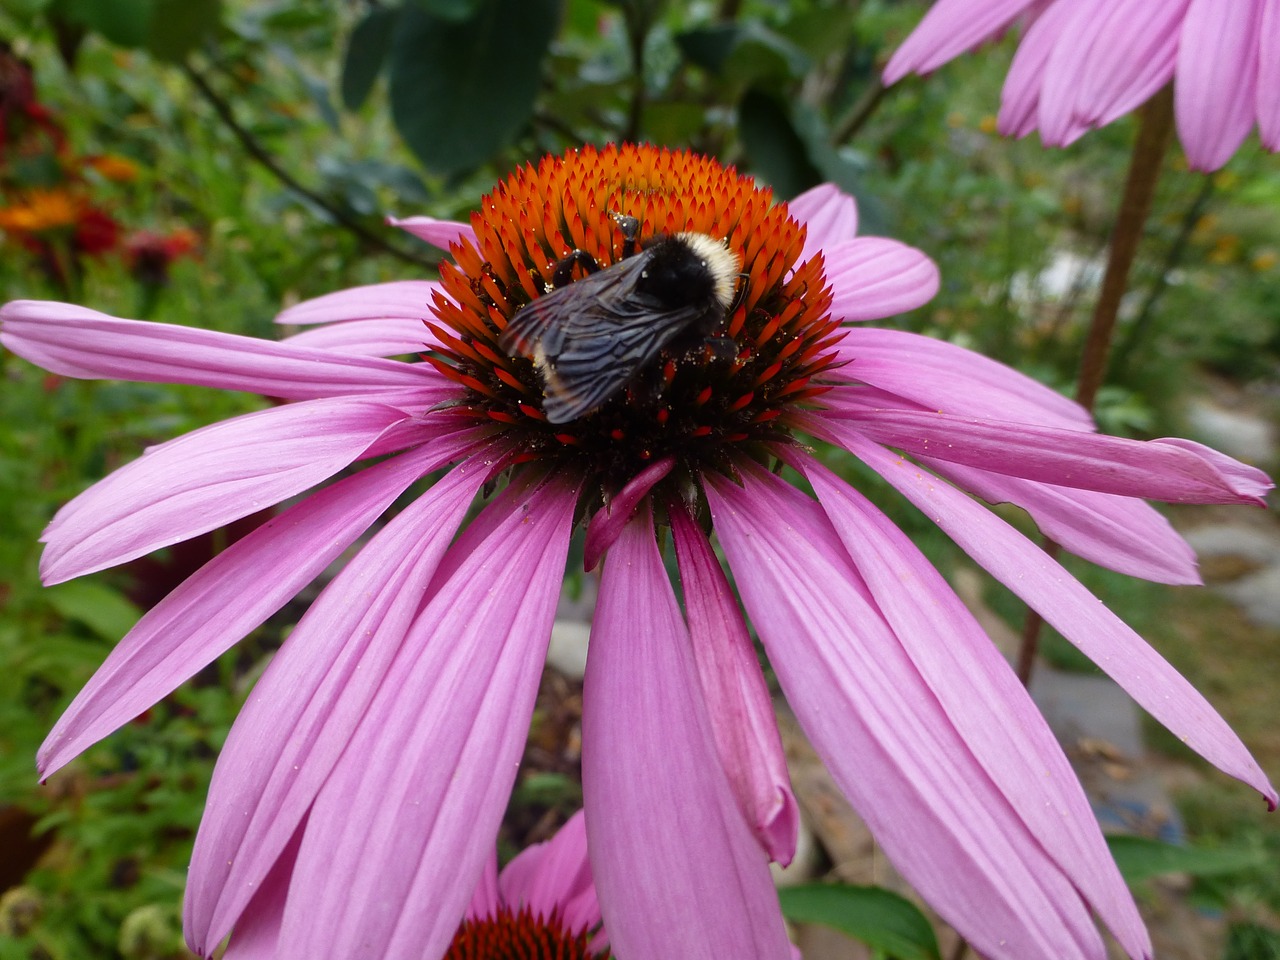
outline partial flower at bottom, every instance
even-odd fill
[[[601,926],[601,914],[589,864],[583,815],[580,810],[549,840],[524,849],[499,873],[496,856],[491,852],[464,917],[442,958],[447,960],[609,960],[608,936]],[[268,960],[281,954],[277,947],[281,919],[296,852],[296,844],[277,863],[242,915],[224,960]],[[435,866],[447,873],[447,863]]]
[[[841,447],[875,470],[1208,761],[1276,801],[1269,780],[1207,701],[1054,560],[966,492],[1019,505],[1068,550],[1119,571],[1171,584],[1198,581],[1192,551],[1144,498],[1191,503],[1260,503],[1271,483],[1260,472],[1187,440],[1139,442],[1100,435],[1079,406],[1013,370],[945,342],[860,324],[922,305],[937,291],[937,271],[922,253],[889,240],[857,237],[854,202],[828,184],[784,204],[737,172],[693,154],[630,146],[576,150],[518,170],[483,198],[469,225],[410,217],[399,225],[451,250],[438,281],[404,281],[342,291],[288,309],[279,320],[312,328],[281,343],[119,319],[67,304],[13,302],[0,311],[4,346],[60,375],[194,383],[293,400],[158,445],[62,508],[49,526],[42,573],[50,584],[127,561],[319,487],[212,560],[139,621],[65,713],[39,754],[45,776],[172,690],[270,616],[354,542],[419,478],[444,473],[376,532],[315,601],[254,689],[221,752],[193,857],[185,903],[188,941],[206,957],[224,937],[265,957],[419,959],[444,957],[485,868],[519,763],[574,527],[584,525],[587,567],[603,565],[584,688],[583,787],[591,866],[611,950],[626,960],[791,958],[767,863],[793,855],[798,817],[747,616],[806,734],[904,877],[989,960],[1102,960],[1101,919],[1132,958],[1150,956],[1150,941],[1067,759],[1020,683],[943,579],[886,516],[814,455],[820,442]],[[646,347],[647,327],[600,363],[644,361],[580,416],[547,416],[544,392],[570,388],[559,326],[508,352],[503,332],[532,302],[569,303],[578,326],[623,277],[634,283],[611,302],[615,320],[669,322],[684,307],[646,293],[654,238],[689,233],[732,287],[709,324]],[[661,551],[673,546],[684,603],[679,603]],[[268,889],[275,926],[254,922]]]

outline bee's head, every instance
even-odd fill
[[[735,284],[740,268],[740,259],[723,242],[703,233],[686,232],[659,238],[648,245],[646,250],[650,257],[642,283],[648,292],[674,307],[681,304],[702,302],[716,306],[722,316],[733,300]]]

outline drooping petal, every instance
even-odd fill
[[[473,228],[470,224],[433,218],[428,216],[421,215],[404,218],[387,217],[387,222],[391,225],[398,227],[426,242],[447,252],[453,244],[463,240],[470,242],[473,246],[478,246],[477,239]]]
[[[857,233],[858,217],[855,199],[833,184],[825,183],[804,192],[786,203],[791,215],[806,225],[807,234],[799,262],[804,262],[825,247],[854,239]]]
[[[295,955],[317,960],[342,960],[361,955],[387,960],[412,960],[441,955],[456,931],[493,845],[523,748],[563,574],[577,490],[551,480],[517,502],[499,501],[504,515],[490,538],[469,554],[452,577],[433,594],[410,631],[382,687],[313,805],[286,907],[282,936]]]
[[[896,241],[877,237],[863,237],[830,246],[823,250],[826,263],[826,278],[834,293],[830,312],[846,321],[860,321],[886,318],[922,306],[936,294],[940,283],[940,275],[934,262],[919,250]]]
[[[843,437],[855,434],[917,454],[1032,480],[1114,494],[1172,502],[1264,504],[1253,473],[1244,481],[1236,469],[1226,470],[1222,463],[1186,446],[1161,440],[1144,442],[1037,425],[901,410],[855,409],[847,403],[830,411],[829,425]],[[1241,470],[1253,470],[1231,460]]]
[[[954,414],[1023,421],[1093,431],[1094,425],[1090,414],[1079,404],[1024,374],[970,350],[933,338],[907,332],[871,327],[857,326],[848,328],[838,346],[838,358],[846,363],[839,374],[913,400],[927,409]]]
[[[1106,951],[1079,896],[980,765],[878,611],[833,530],[814,503],[776,477],[748,466],[742,469],[743,487],[719,477],[708,477],[707,491],[716,529],[747,610],[768,650],[770,661],[801,725],[839,784],[898,870],[981,955],[995,960],[1101,960]]]
[[[486,858],[482,872],[465,915],[467,919],[491,917],[495,914],[501,903],[498,887],[498,878],[499,874],[496,850]]]
[[[377,319],[373,320],[355,320],[321,326],[286,338],[282,342],[289,345],[356,355],[388,357],[420,353],[438,344],[438,340],[422,321],[410,319]]]
[[[221,421],[153,448],[80,494],[58,511],[41,538],[48,544],[40,563],[45,584],[53,584],[115,565],[215,529],[308,489],[360,458],[388,427],[406,417],[402,409],[359,398],[330,398],[276,407]]]
[[[443,289],[438,281],[410,280],[380,283],[349,288],[306,300],[284,310],[274,318],[277,324],[298,325],[324,324],[341,321],[387,319],[406,319],[420,321],[434,317],[432,309],[433,296]]]
[[[794,857],[799,829],[799,810],[792,790],[772,704],[756,654],[734,594],[704,534],[678,504],[669,508],[695,662],[719,754],[746,820],[770,858],[786,867]]]
[[[968,554],[1040,614],[1188,746],[1223,771],[1260,791],[1274,809],[1277,792],[1237,736],[1195,688],[1071,575],[1039,547],[987,509],[920,468],[860,437],[844,436],[837,441],[863,460],[926,514]]]
[[[299,827],[258,888],[250,901],[222,960],[276,960],[280,957],[279,934],[288,890],[303,828]]]
[[[348,477],[308,497],[226,548],[149,611],[114,649],[57,722],[37,754],[41,778],[47,777],[83,750],[163,698],[272,615],[338,557],[414,480],[450,461],[473,442],[469,434],[460,434]]]
[[[1261,139],[1265,147],[1271,151],[1280,151],[1280,0],[1264,0],[1263,11],[1259,35],[1258,78],[1256,93],[1256,107]]]
[[[647,506],[623,531],[606,558],[585,677],[583,728],[583,786],[589,844],[596,885],[614,953],[630,960],[790,959],[791,954],[765,857],[742,816],[717,757],[686,630],[655,542]]]
[[[921,463],[992,504],[1012,503],[1025,509],[1045,535],[1080,557],[1122,573],[1162,583],[1175,584],[1200,584],[1195,552],[1162,515],[1142,500],[1067,488],[1003,475],[921,456]]]
[[[1182,28],[1178,54],[1175,90],[1175,111],[1179,136],[1192,169],[1211,172],[1224,165],[1249,133],[1256,116],[1259,43],[1262,7],[1258,0],[1240,0],[1226,5],[1219,0],[1191,0]]]
[[[642,470],[609,502],[605,509],[596,512],[589,523],[584,548],[584,569],[589,571],[594,569],[634,514],[635,509],[655,485],[670,472],[676,460],[669,456],[660,459]]]
[[[216,766],[189,873],[184,914],[189,942],[199,951],[209,952],[230,930],[283,847],[306,814],[385,679],[415,617],[438,564],[489,469],[471,460],[458,465],[384,527],[323,591],[278,652],[237,718]]]
[[[1034,837],[1134,957],[1150,956],[1151,943],[1131,896],[1105,844],[1089,802],[1057,740],[1020,681],[958,597],[911,541],[865,498],[811,458],[803,456],[800,465],[884,617],[961,738]]]
[[[108,378],[140,382],[187,383],[296,400],[387,391],[420,391],[426,402],[440,402],[452,391],[428,364],[412,364],[370,357],[357,357],[178,325],[119,319],[83,307],[46,301],[13,301],[0,308],[0,344],[52,373],[83,379]]]
[[[1036,0],[994,0],[976,5],[970,0],[938,0],[915,29],[891,57],[883,72],[883,82],[889,86],[910,73],[928,74],[956,56],[998,35],[1021,14],[1034,4]]]
[[[553,911],[558,911],[567,928],[575,933],[595,927],[602,921],[588,854],[587,836],[583,812],[578,810],[550,840],[529,847],[519,853],[502,871],[499,886],[502,902],[513,908],[528,906],[535,915],[549,916]]]
[[[1255,467],[1237,460],[1203,444],[1182,438],[1159,438],[1149,442],[1157,445],[1172,447],[1186,451],[1210,464],[1213,468],[1221,473],[1234,487],[1254,500],[1261,502],[1273,488],[1274,484],[1265,472]]]

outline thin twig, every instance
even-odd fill
[[[286,186],[327,212],[341,226],[370,246],[416,267],[435,268],[434,261],[399,249],[368,229],[339,206],[304,186],[278,163],[275,159],[236,118],[230,104],[216,92],[201,73],[188,63],[182,63],[181,67],[196,89],[210,105],[222,121],[236,137],[249,155]]]
[[[838,145],[847,142],[864,126],[885,98],[888,90],[877,78],[845,115],[834,127],[831,137],[831,143]]]
[[[1178,235],[1170,246],[1158,273],[1144,301],[1135,318],[1116,347],[1113,362],[1114,368],[1118,371],[1126,370],[1131,354],[1144,338],[1155,314],[1155,308],[1170,284],[1170,277],[1181,262],[1189,244],[1190,238],[1210,201],[1215,189],[1215,177],[1205,174],[1195,198],[1182,219]]]

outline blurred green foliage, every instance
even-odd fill
[[[120,157],[134,170],[131,179],[84,173],[96,202],[130,230],[193,232],[195,254],[168,264],[162,282],[146,282],[123,252],[84,261],[75,298],[105,312],[272,337],[271,317],[286,303],[361,283],[429,274],[439,253],[382,226],[386,213],[464,218],[495,180],[520,163],[586,142],[641,139],[710,152],[771,184],[783,199],[828,179],[859,197],[862,233],[888,234],[925,250],[943,269],[940,296],[897,324],[990,353],[1069,393],[1134,130],[1124,120],[1059,152],[998,137],[992,125],[1010,44],[882,92],[878,67],[917,20],[924,3],[887,0],[720,0],[671,5],[650,0],[409,0],[382,3],[264,0],[9,0],[0,10],[0,38],[33,67],[40,101],[54,111],[78,155]],[[34,828],[33,868],[0,901],[0,958],[183,957],[178,908],[187,859],[214,759],[246,688],[285,624],[272,624],[42,786],[34,784],[33,755],[48,730],[136,614],[128,569],[46,591],[37,582],[39,532],[61,504],[151,443],[265,404],[262,398],[175,387],[61,380],[3,354],[0,375],[0,807]],[[1115,370],[1097,411],[1105,430],[1139,436],[1174,431],[1191,380],[1207,371],[1273,394],[1280,340],[1274,305],[1280,301],[1280,171],[1252,141],[1213,179],[1189,173],[1173,148],[1121,321]],[[1137,626],[1157,628],[1161,588],[1071,567]],[[67,287],[6,240],[0,270],[3,297],[64,297]],[[854,475],[946,571],[957,554],[933,526],[866,472]],[[1252,867],[1246,877],[1217,878],[1221,903],[1280,910],[1276,870]],[[1191,811],[1192,834],[1223,845],[1255,842],[1275,854],[1277,833],[1244,816],[1223,825]],[[1240,927],[1230,947],[1240,957],[1275,935],[1259,925]],[[1005,593],[990,601],[1013,622],[1021,612]],[[1050,638],[1049,653],[1071,666],[1070,647]],[[536,784],[561,796],[565,783]]]

